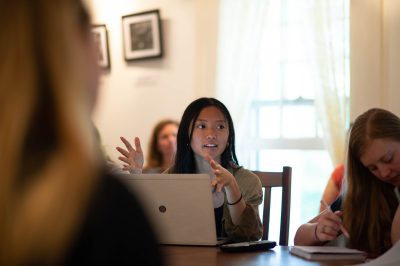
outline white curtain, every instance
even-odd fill
[[[349,37],[348,0],[315,0],[314,4],[310,10],[309,23],[313,38],[310,46],[314,51],[314,64],[316,88],[316,96],[315,101],[320,123],[322,126],[325,142],[334,166],[343,163],[345,154],[346,130],[348,122],[348,106],[346,97],[346,91],[349,85]]]
[[[249,150],[246,142],[251,133],[250,119],[251,103],[257,96],[258,84],[261,62],[260,56],[267,47],[268,41],[276,36],[266,36],[267,18],[277,12],[290,8],[292,13],[294,3],[296,7],[296,16],[301,16],[304,23],[303,42],[308,44],[309,50],[305,52],[309,58],[310,64],[305,77],[314,86],[316,94],[315,99],[317,111],[321,123],[326,145],[334,165],[343,162],[347,119],[348,111],[345,92],[349,82],[348,57],[348,21],[348,0],[236,0],[220,0],[220,16],[216,87],[217,91],[217,97],[226,104],[233,117],[236,130],[237,153],[241,164],[248,164],[249,156]],[[274,89],[269,86],[263,89]]]
[[[246,138],[250,133],[249,117],[251,103],[254,98],[257,87],[259,60],[259,51],[264,47],[260,47],[268,11],[269,4],[269,0],[256,1],[240,0],[221,0],[220,5],[220,17],[217,68],[217,77],[216,81],[217,93],[217,98],[223,102],[229,110],[233,118],[235,126],[237,151],[239,162],[241,164],[248,160],[248,149],[246,149]]]

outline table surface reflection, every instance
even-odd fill
[[[220,266],[229,265],[235,266],[236,265],[244,266],[287,265],[305,266],[310,265],[349,265],[361,263],[361,261],[347,260],[315,261],[310,261],[300,258],[289,253],[289,247],[285,246],[277,246],[270,250],[266,251],[246,252],[234,253],[222,252],[218,247],[186,246],[162,245],[162,250],[168,266],[211,266],[216,265]]]

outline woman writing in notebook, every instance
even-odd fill
[[[166,171],[170,173],[210,173],[211,183],[214,188],[213,195],[217,234],[219,236],[226,236],[235,242],[257,240],[262,237],[262,226],[257,208],[262,201],[262,193],[261,184],[257,176],[251,172],[239,166],[235,151],[235,134],[232,119],[226,107],[219,101],[213,98],[200,98],[191,103],[184,112],[178,131],[176,156],[174,165]],[[140,164],[142,155],[139,138],[135,138],[135,149],[123,138],[127,151],[121,148],[117,149],[124,155],[120,158],[132,172],[140,172]]]
[[[349,234],[348,243],[349,247],[365,251],[374,256],[380,255],[390,248],[394,243],[400,239],[400,209],[398,199],[396,199],[396,192],[400,186],[400,119],[389,111],[375,108],[367,111],[356,119],[350,133],[347,161],[347,182],[343,194],[331,207],[332,211],[325,211],[298,229],[294,240],[296,245],[320,245],[335,239],[341,232]]]

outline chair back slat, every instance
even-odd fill
[[[265,191],[264,194],[264,198],[263,221],[263,233],[262,240],[266,240],[268,239],[269,231],[270,212],[271,200],[271,187],[264,187]],[[264,226],[264,222],[265,220],[267,224],[266,225],[268,226]]]
[[[263,215],[262,219],[263,225],[263,235],[262,240],[267,240],[269,231],[270,212],[271,198],[271,187],[282,187],[281,208],[281,217],[280,234],[279,245],[286,246],[288,245],[289,232],[290,212],[291,179],[292,168],[284,165],[282,172],[271,172],[253,171],[260,179],[262,186],[265,190]]]

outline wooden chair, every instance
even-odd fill
[[[267,240],[269,231],[270,212],[271,198],[271,187],[282,187],[282,195],[281,202],[282,200],[281,211],[281,220],[279,240],[279,245],[284,246],[288,246],[289,230],[290,213],[291,183],[291,175],[292,167],[284,166],[282,172],[269,172],[253,171],[260,179],[263,187],[265,188],[263,214],[262,220],[263,224],[263,233],[262,240]]]

